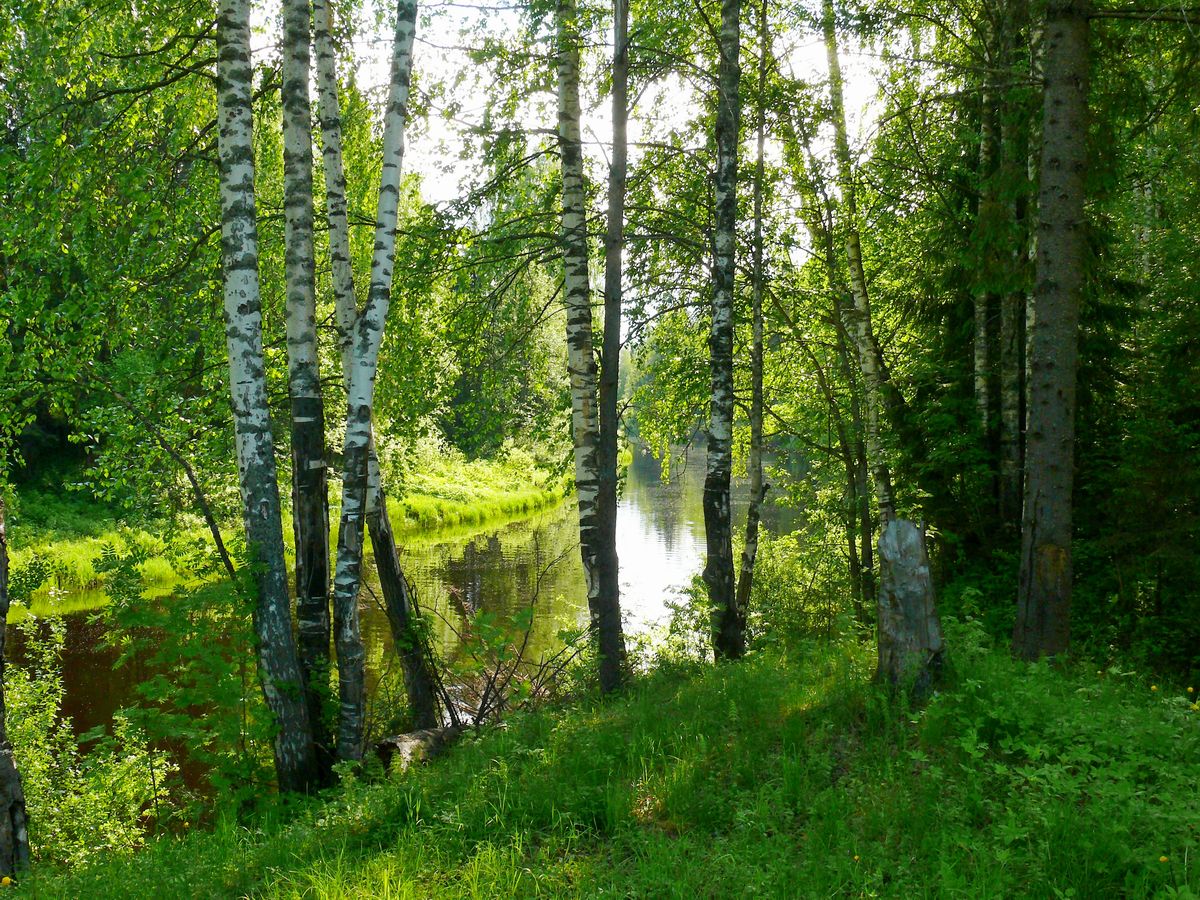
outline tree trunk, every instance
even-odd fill
[[[578,11],[574,0],[560,0],[556,10],[557,46],[558,130],[562,172],[562,205],[561,236],[564,264],[564,293],[567,315],[566,331],[572,403],[572,427],[581,548],[591,622],[597,641],[601,640],[607,628],[611,636],[613,623],[605,605],[601,582],[601,547],[603,543],[600,501],[600,441],[597,402],[597,368],[594,354],[587,239],[586,202],[580,128],[579,74],[580,42]],[[601,685],[608,691],[620,684],[620,658],[601,650]]]
[[[285,0],[281,96],[283,109],[286,308],[293,479],[292,492],[299,660],[313,733],[323,777],[328,778],[333,755],[332,739],[322,711],[328,687],[330,634],[329,607],[329,517],[324,435],[325,421],[317,343],[313,222],[312,132],[309,87],[310,61],[310,10],[308,0]]]
[[[8,559],[4,500],[0,495],[0,876],[13,876],[28,867],[30,859],[27,813],[21,780],[12,748],[7,736],[4,681],[6,621],[10,605],[8,590]]]
[[[402,164],[417,4],[411,0],[399,0],[387,107],[385,111],[383,153],[370,287],[367,302],[355,325],[353,337],[353,363],[350,371],[344,451],[343,493],[334,594],[334,626],[338,665],[340,711],[338,727],[338,758],[345,760],[360,760],[364,752],[365,726],[365,669],[358,608],[365,519],[367,508],[374,391],[378,357],[391,298]]]
[[[254,559],[257,594],[254,622],[258,641],[259,676],[266,702],[276,720],[275,763],[280,790],[308,790],[317,782],[316,757],[291,620],[277,478],[267,396],[258,267],[251,86],[249,0],[221,0],[217,24],[219,148],[226,333],[230,366],[231,396],[247,544]]]
[[[758,104],[757,141],[753,201],[754,224],[752,270],[752,320],[750,442],[748,466],[750,484],[744,547],[736,591],[736,606],[742,623],[747,621],[758,542],[761,508],[768,487],[763,478],[763,323],[762,302],[765,283],[763,244],[763,197],[765,170],[764,160],[766,113],[766,83],[768,67],[769,38],[767,16],[767,1],[763,0],[759,10],[760,45],[757,94]],[[851,561],[857,567],[857,557]]]
[[[1030,356],[1030,386],[1019,598],[1012,648],[1019,657],[1029,659],[1062,653],[1068,648],[1072,571],[1071,548],[1078,326],[1086,247],[1085,192],[1089,55],[1089,9],[1085,0],[1053,0],[1048,4],[1045,34],[1045,83],[1039,199],[1039,229]]]
[[[879,542],[880,578],[878,601],[878,679],[893,686],[910,684],[922,692],[941,670],[944,651],[922,528],[896,517],[889,468],[883,454],[880,426],[883,384],[887,380],[881,354],[871,329],[871,311],[858,230],[854,175],[849,148],[832,0],[824,0],[824,32],[829,68],[836,155],[844,209],[845,246],[852,291],[853,310],[841,307],[847,331],[856,349],[866,394],[866,460],[873,475],[882,531]]]
[[[319,112],[322,130],[329,230],[329,247],[344,390],[349,397],[353,354],[352,337],[359,314],[351,259],[342,144],[340,106],[332,30],[331,9],[327,0],[314,0],[313,9],[318,78]],[[372,441],[368,456],[367,527],[374,551],[374,557],[395,646],[405,673],[405,689],[412,715],[419,728],[440,723],[431,664],[413,630],[415,612],[400,565],[400,557],[387,513],[386,496]]]
[[[1014,532],[1019,528],[1021,513],[1024,347],[1026,298],[1023,286],[1016,284],[1001,297],[1000,358],[999,512],[1002,526]],[[1028,157],[1028,130],[1025,120],[1025,109],[1015,105],[1010,90],[1001,127],[1001,144],[1006,181],[1014,185],[1007,212],[1019,241],[1012,253],[1012,265],[1017,272],[1026,271],[1028,204],[1024,189],[1015,186],[1022,180]],[[1019,56],[1018,51],[1028,26],[1028,10],[1025,2],[1012,2],[1004,20],[1003,65],[1014,72]]]
[[[881,522],[894,516],[894,500],[889,469],[884,456],[880,427],[882,399],[883,361],[872,329],[870,304],[857,221],[857,205],[852,158],[850,154],[843,98],[843,83],[837,44],[833,0],[824,0],[823,26],[830,74],[830,89],[835,135],[835,152],[844,207],[844,240],[851,287],[851,307],[841,303],[841,314],[848,336],[854,344],[863,378],[866,401],[865,438],[868,462],[871,467]]]
[[[722,22],[719,37],[718,91],[715,132],[717,158],[714,182],[713,291],[710,340],[711,394],[706,473],[703,495],[707,558],[703,574],[714,618],[714,653],[719,658],[739,658],[744,654],[746,642],[744,611],[738,607],[735,592],[730,499],[732,460],[732,432],[734,405],[733,351],[739,125],[740,121],[740,0],[721,0]]]
[[[628,34],[629,0],[614,0],[614,54],[612,68],[612,99],[613,141],[608,188],[608,215],[605,247],[604,330],[599,381],[599,469],[597,511],[599,544],[597,548],[601,614],[598,622],[600,653],[600,679],[602,691],[612,690],[621,684],[625,647],[621,624],[619,589],[619,563],[616,547],[618,495],[618,398],[620,365],[624,228],[628,149],[627,140],[629,58]]]

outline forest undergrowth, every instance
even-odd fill
[[[621,698],[602,704],[588,697],[515,717],[505,726],[469,738],[445,757],[405,773],[346,779],[334,794],[270,808],[253,822],[218,821],[212,830],[164,835],[136,854],[109,856],[71,870],[40,869],[17,892],[28,897],[587,897],[880,896],[1196,897],[1199,891],[1200,715],[1187,685],[1151,684],[1135,673],[1076,661],[1065,667],[1012,661],[1005,648],[993,648],[978,622],[948,622],[954,665],[947,683],[920,707],[888,696],[872,683],[873,648],[852,639],[758,650],[741,663],[716,666],[662,656]]]

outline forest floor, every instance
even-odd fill
[[[889,698],[870,682],[872,650],[861,643],[815,644],[756,652],[740,663],[716,666],[665,661],[613,701],[580,700],[529,712],[463,743],[438,760],[390,778],[351,780],[329,796],[277,808],[251,825],[219,822],[210,830],[163,836],[138,853],[70,871],[36,873],[16,893],[36,897],[647,897],[844,896],[935,897],[1197,897],[1200,887],[1200,715],[1186,686],[1150,685],[1138,675],[1076,663],[1066,670],[1014,662],[1003,649],[991,649],[977,624],[948,622],[954,669],[947,684],[920,708]]]
[[[104,581],[95,568],[106,544],[123,551],[134,545],[147,549],[147,557],[141,568],[148,596],[168,595],[185,577],[172,563],[172,545],[206,543],[211,539],[200,517],[186,514],[174,520],[125,520],[113,513],[113,508],[82,493],[65,490],[61,482],[70,478],[46,475],[40,483],[18,488],[8,526],[14,569],[36,558],[46,565],[50,576],[33,601],[37,611],[65,611],[74,601],[68,594],[99,591]],[[403,496],[389,498],[389,509],[397,537],[408,544],[448,532],[471,530],[503,520],[523,517],[561,502],[568,491],[562,477],[553,473],[528,454],[518,450],[498,460],[467,460],[452,454],[426,455],[405,479]],[[236,521],[222,524],[228,540],[238,528]],[[337,507],[331,509],[335,544]],[[76,601],[94,606],[93,597],[80,597]],[[290,549],[292,529],[283,528]]]

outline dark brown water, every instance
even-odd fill
[[[580,626],[587,620],[586,596],[578,547],[577,513],[573,503],[569,502],[516,522],[484,528],[475,534],[410,538],[401,550],[405,571],[432,620],[434,633],[443,650],[453,653],[465,621],[481,609],[508,616],[534,603],[531,656],[559,648],[561,629]],[[660,466],[653,458],[638,454],[628,471],[618,512],[618,550],[621,567],[621,601],[628,634],[642,634],[666,623],[670,613],[668,605],[702,568],[704,548],[702,497],[704,458],[700,451],[672,464],[670,481],[662,481]],[[104,625],[92,620],[94,610],[105,603],[102,592],[60,597],[66,629],[63,670],[66,691],[63,714],[71,719],[77,734],[110,721],[115,710],[132,702],[131,686],[147,674],[137,662],[114,671],[115,650],[103,647]],[[361,602],[363,629],[372,683],[383,669],[393,665],[391,637],[385,615],[374,600],[374,584],[367,582]],[[763,512],[766,526],[776,531],[790,527],[795,517],[790,510],[770,506]],[[735,485],[735,522],[744,516],[746,489]],[[13,635],[14,657],[20,662],[20,635]]]

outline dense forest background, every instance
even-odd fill
[[[386,732],[460,726],[448,680],[474,685],[476,725],[526,701],[624,691],[671,654],[721,662],[817,641],[875,651],[878,676],[924,700],[976,645],[1185,685],[1200,672],[1200,302],[1193,260],[1200,229],[1196,11],[1062,0],[891,0],[885,3],[665,2],[465,4],[155,0],[137,4],[13,0],[0,22],[0,517],[7,530],[3,601],[27,610],[62,588],[104,590],[110,646],[154,651],[140,710],[109,727],[89,757],[56,722],[55,697],[30,697],[37,665],[62,672],[52,627],[20,626],[26,663],[9,671],[30,726],[0,758],[0,776],[31,759],[27,785],[54,785],[45,857],[76,862],[146,838],[139,816],[176,830],[227,789],[246,816],[271,786],[311,793],[347,776]],[[590,626],[571,637],[573,669],[527,659],[529,620],[473,621],[473,673],[438,658],[402,568],[410,535],[553,505],[574,494]],[[667,478],[691,448],[705,452],[705,563],[654,653],[621,630],[621,584],[639,577],[616,557],[621,472],[632,454],[657,456]],[[358,631],[366,569],[375,570],[399,658],[383,718],[366,711],[375,677]],[[120,757],[151,760],[111,817],[80,800],[114,783]],[[171,599],[146,599],[157,559],[171,560]],[[796,510],[793,529],[759,528],[765,503]],[[152,761],[164,748],[186,791],[160,786]],[[126,823],[97,845],[82,832],[109,819]],[[28,846],[7,851],[6,873],[27,865]]]

